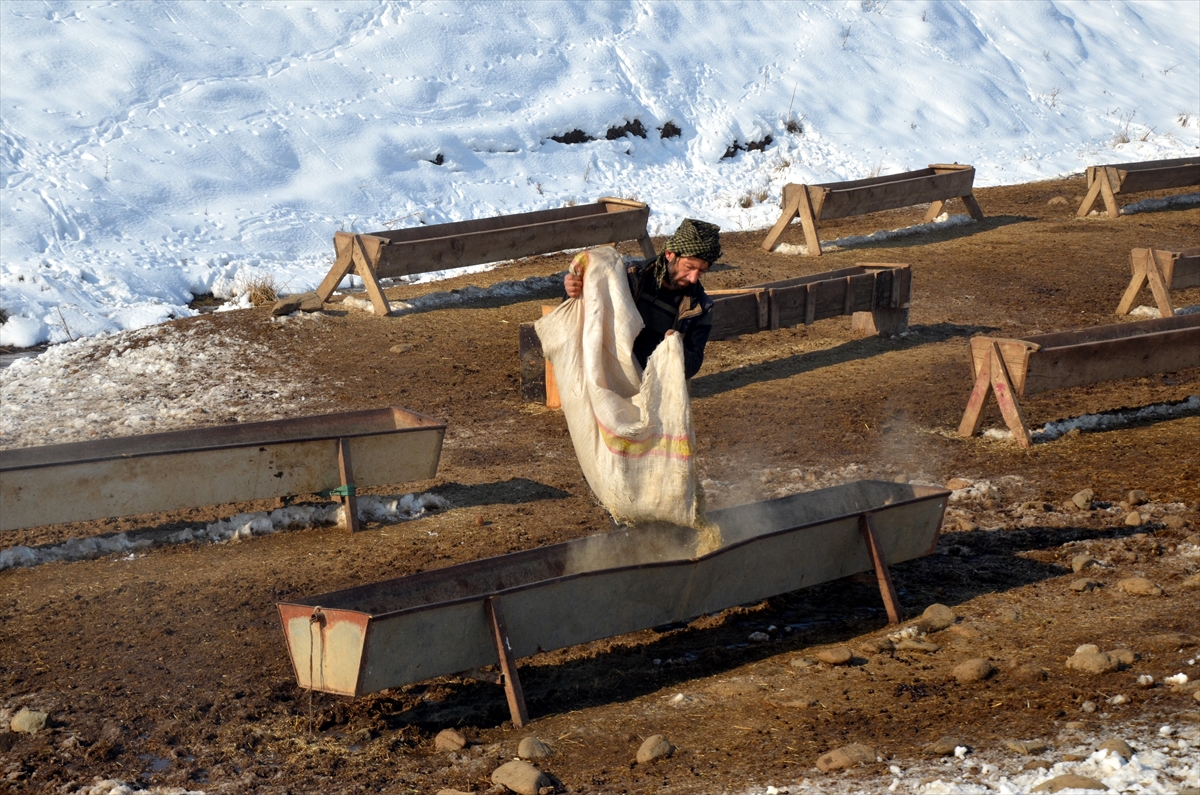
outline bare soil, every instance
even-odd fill
[[[139,784],[242,793],[487,791],[491,770],[514,755],[520,738],[535,734],[557,749],[542,765],[570,793],[714,793],[799,780],[855,781],[864,790],[886,789],[886,767],[824,777],[813,766],[818,755],[849,742],[863,742],[906,768],[928,743],[950,734],[976,749],[999,749],[1004,739],[1048,738],[1054,760],[1067,722],[1084,733],[1196,717],[1191,695],[1173,688],[1134,688],[1138,673],[1173,674],[1197,654],[1162,633],[1200,634],[1196,593],[1185,588],[1200,559],[1183,555],[1200,519],[1200,415],[1072,435],[1023,451],[1010,441],[954,436],[971,384],[966,341],[974,334],[1022,335],[1108,323],[1127,282],[1131,247],[1178,248],[1200,244],[1200,208],[1075,220],[1085,185],[1079,178],[978,190],[986,222],[807,258],[762,252],[762,231],[723,234],[726,263],[705,278],[711,288],[737,287],[867,262],[910,262],[915,274],[910,334],[895,338],[855,338],[847,318],[712,343],[692,390],[700,466],[719,507],[811,488],[838,476],[987,480],[998,492],[951,507],[936,554],[893,568],[910,619],[936,601],[953,607],[961,623],[926,638],[941,647],[934,653],[877,649],[890,631],[872,578],[850,578],[697,619],[686,626],[647,631],[523,659],[520,670],[533,724],[513,729],[500,687],[448,677],[354,699],[304,692],[294,683],[275,603],[609,530],[610,521],[583,481],[561,414],[519,399],[518,326],[557,298],[552,291],[529,300],[495,299],[383,319],[333,306],[322,323],[272,324],[266,309],[206,315],[177,322],[270,344],[272,359],[243,364],[310,384],[313,413],[398,405],[444,420],[449,426],[437,479],[376,490],[382,493],[433,490],[455,506],[434,516],[346,535],[335,529],[282,533],[239,544],[156,548],[134,559],[112,558],[0,571],[0,708],[35,707],[51,713],[50,729],[34,735],[0,734],[0,787],[15,793],[71,792],[101,775]],[[1200,369],[1041,394],[1021,401],[1029,424],[1175,400],[1200,393]],[[125,530],[162,531],[272,505],[224,506],[8,533],[5,547]],[[562,271],[569,255],[536,258],[449,282],[390,288],[390,299]],[[1131,669],[1090,677],[1064,668],[1064,661],[1083,642],[1138,652]],[[822,224],[823,240],[919,223],[924,207]],[[1085,572],[1105,586],[1083,595],[1069,590],[1071,557],[1086,551],[1108,565]],[[632,763],[642,738],[663,733],[678,749],[672,758],[641,767]],[[975,656],[989,658],[999,672],[980,684],[957,684],[952,667]],[[791,665],[839,643],[856,649],[850,666]],[[1147,492],[1149,522],[1127,527],[1122,503],[1133,488]],[[1126,596],[1114,584],[1136,574],[1162,584],[1165,596]],[[461,753],[436,752],[432,738],[448,726],[461,729],[472,743]],[[1067,512],[1062,504],[1084,487],[1095,491],[1095,509]],[[255,405],[230,406],[226,421],[256,420]],[[1173,293],[1177,306],[1200,304],[1200,289]],[[1003,426],[992,400],[983,427]],[[795,224],[784,241],[802,242]]]

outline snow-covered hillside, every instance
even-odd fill
[[[864,177],[949,161],[973,163],[983,186],[1076,172],[1091,163],[1185,156],[1200,151],[1200,2],[963,2],[860,0],[849,2],[525,2],[79,2],[8,0],[0,5],[0,230],[1,344],[21,346],[147,325],[185,314],[193,294],[231,295],[256,273],[269,273],[287,293],[314,288],[331,261],[333,231],[395,228],[541,209],[617,194],[650,202],[652,233],[667,233],[684,216],[703,217],[735,230],[766,227],[774,220],[783,183]],[[556,143],[575,131],[594,141]]]

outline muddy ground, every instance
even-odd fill
[[[1150,212],[1119,218],[1073,218],[1085,186],[1080,178],[978,190],[986,222],[807,258],[761,252],[762,231],[724,234],[725,262],[705,279],[711,288],[735,287],[868,262],[910,262],[914,286],[910,333],[897,339],[855,338],[847,317],[710,344],[704,368],[691,384],[700,466],[714,508],[864,477],[978,484],[951,505],[936,553],[892,570],[908,619],[937,602],[952,607],[959,623],[926,637],[938,651],[889,650],[887,620],[872,578],[854,577],[664,628],[522,659],[520,673],[533,723],[513,729],[500,687],[448,677],[354,699],[306,692],[295,686],[275,603],[605,531],[611,524],[582,479],[561,414],[520,400],[517,328],[556,296],[495,300],[383,319],[333,306],[322,323],[271,323],[266,309],[199,316],[177,322],[269,344],[272,357],[243,364],[309,384],[313,413],[399,405],[446,421],[448,429],[437,479],[371,490],[390,494],[433,490],[455,506],[433,516],[347,535],[333,528],[282,533],[232,545],[157,547],[146,554],[0,571],[0,707],[11,714],[24,705],[50,713],[49,728],[35,735],[0,734],[0,787],[16,793],[72,792],[101,775],[139,785],[250,793],[487,791],[490,773],[531,733],[557,751],[540,765],[569,793],[736,792],[808,779],[813,788],[886,789],[886,765],[824,775],[813,766],[818,755],[849,742],[865,743],[904,769],[922,759],[922,747],[948,734],[1017,771],[1031,758],[1003,750],[1005,739],[1045,739],[1051,747],[1036,758],[1061,760],[1073,737],[1117,735],[1162,721],[1198,720],[1188,688],[1136,688],[1135,676],[1175,674],[1200,652],[1175,634],[1200,635],[1194,574],[1200,569],[1200,415],[1074,434],[1024,450],[1004,439],[954,436],[971,384],[966,341],[980,332],[1011,337],[1108,323],[1129,278],[1128,250],[1136,246],[1179,248],[1200,243],[1200,207]],[[1021,401],[1029,424],[1179,400],[1200,393],[1200,370],[1044,393]],[[4,547],[135,529],[157,533],[271,505],[252,503],[7,533]],[[453,281],[388,289],[392,299],[561,271],[569,256],[536,258]],[[1064,661],[1083,643],[1133,650],[1139,658],[1124,670],[1089,676],[1065,669]],[[822,224],[823,240],[919,223],[924,207]],[[650,766],[632,764],[642,738],[663,733],[678,750]],[[950,671],[963,660],[988,657],[998,672],[981,683],[959,684]],[[449,726],[459,728],[472,743],[460,753],[437,752],[432,739]],[[1163,586],[1162,596],[1128,596],[1115,583],[1141,575]],[[823,648],[845,645],[856,655],[846,667],[810,663]],[[1144,523],[1127,526],[1127,494],[1145,490]],[[219,422],[256,420],[262,406],[230,404]],[[1076,576],[1070,560],[1086,552],[1103,564]],[[1088,487],[1096,502],[1070,511],[1063,504]],[[1172,293],[1177,306],[1200,304],[1200,289]],[[1067,586],[1083,575],[1103,586],[1080,594]],[[983,427],[1003,427],[992,400]],[[784,241],[803,242],[796,224]]]

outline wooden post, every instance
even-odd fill
[[[1022,417],[1016,395],[1007,371],[998,342],[991,343],[991,385],[1003,417],[1019,446],[1028,450],[1031,446],[1031,435]]]
[[[767,251],[773,250],[784,231],[798,212],[800,199],[798,194],[792,196],[790,201],[785,201],[781,215],[761,244],[761,248]]]
[[[899,624],[902,619],[902,613],[898,598],[886,562],[883,558],[873,526],[870,513],[864,513],[859,515],[859,524],[871,558],[880,592],[887,612],[890,624]]]
[[[1120,178],[1116,169],[1109,167],[1105,167],[1099,172],[1102,174],[1101,195],[1104,201],[1109,217],[1115,219],[1119,217],[1120,212],[1116,202],[1115,195],[1120,189]]]
[[[326,302],[346,275],[356,274],[362,279],[376,315],[388,315],[390,308],[376,277],[376,267],[381,257],[383,247],[388,241],[371,235],[356,235],[340,232],[335,234],[335,263],[315,292],[322,302]]]
[[[945,200],[936,200],[932,202],[923,219],[923,223],[930,223],[940,215],[943,210],[945,204]]]
[[[339,500],[343,505],[345,516],[345,528],[353,533],[361,530],[357,513],[357,505],[352,464],[348,438],[343,437],[338,439],[338,461],[343,493],[339,495]]]
[[[973,194],[968,194],[961,197],[972,219],[978,222],[984,221],[985,217],[980,207]]]
[[[353,260],[354,240],[356,236],[348,233],[339,232],[334,235],[335,255],[335,261],[334,265],[318,287],[316,293],[322,303],[326,302],[345,276],[352,272],[354,267]]]
[[[1084,218],[1089,214],[1096,200],[1099,196],[1101,188],[1101,175],[1103,172],[1103,168],[1088,167],[1087,174],[1090,179],[1089,188],[1076,214],[1076,218]]]
[[[986,356],[983,360],[976,375],[973,387],[968,400],[967,406],[956,435],[962,437],[972,437],[978,430],[981,419],[982,409],[991,385],[991,356]]]
[[[816,228],[816,218],[811,202],[807,185],[800,185],[798,190],[799,195],[798,211],[805,235],[809,256],[820,256],[822,252]]]
[[[545,359],[545,384],[546,406],[551,409],[561,409],[561,402],[552,364],[549,359]],[[558,307],[543,305],[542,310],[543,317],[554,311]]]
[[[1175,311],[1170,296],[1171,276],[1164,272],[1162,259],[1170,260],[1171,252],[1160,252],[1151,248],[1146,250],[1144,258],[1146,276],[1160,313],[1160,317],[1174,317]],[[1160,258],[1160,253],[1166,256]]]
[[[529,721],[527,710],[511,645],[500,604],[497,598],[491,597],[484,601],[485,612],[496,648],[507,700],[514,728],[523,728]]]

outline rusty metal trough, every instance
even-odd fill
[[[353,502],[355,488],[432,478],[436,473],[445,425],[433,419],[398,407],[281,420],[218,426],[84,442],[0,451],[0,531],[44,525],[329,491],[341,495],[343,503]],[[349,510],[352,529],[357,517]]]
[[[343,695],[359,695],[500,662],[516,724],[523,723],[524,712],[514,658],[685,620],[875,568],[887,601],[891,585],[885,566],[929,554],[934,548],[949,492],[940,488],[876,481],[860,482],[712,512],[708,516],[721,527],[721,547],[700,556],[700,533],[686,528],[626,529],[319,595],[277,605],[299,686]],[[893,618],[894,596],[888,609]]]

